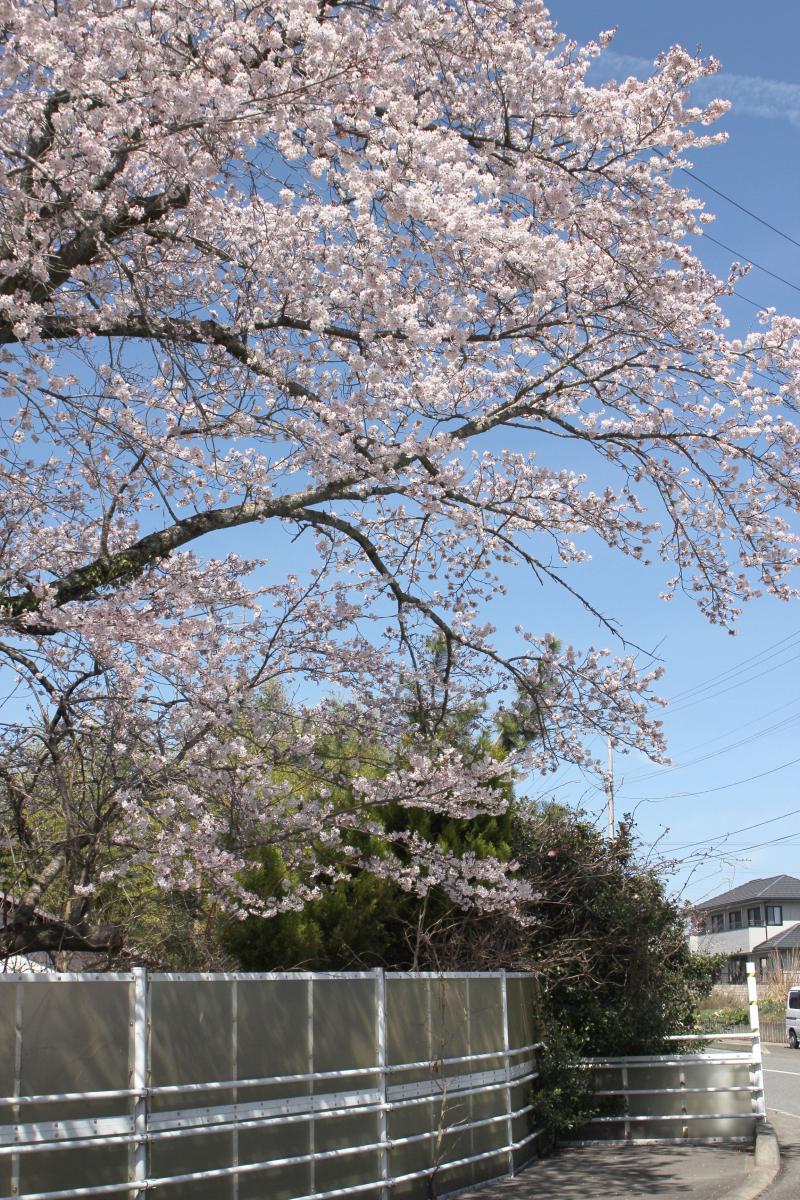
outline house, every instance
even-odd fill
[[[761,976],[769,969],[787,970],[794,967],[800,955],[800,878],[784,874],[750,881],[694,906],[689,944],[691,951],[709,954],[723,953],[728,957],[721,981],[734,984],[744,982],[746,962],[753,960]]]

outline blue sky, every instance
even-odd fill
[[[707,850],[709,857],[676,870],[672,883],[690,899],[716,894],[745,879],[784,872],[800,875],[800,813],[781,815],[800,808],[800,602],[787,606],[768,599],[749,605],[735,637],[707,624],[686,600],[663,604],[656,599],[662,575],[598,560],[592,576],[591,595],[605,614],[620,620],[629,639],[660,657],[667,671],[661,690],[672,702],[664,716],[673,766],[659,769],[635,756],[616,757],[617,812],[634,811],[640,836],[647,842],[658,842],[657,852],[683,858],[695,850]],[[733,107],[721,125],[728,133],[727,144],[697,153],[694,170],[703,179],[800,243],[800,72],[796,64],[800,36],[800,6],[785,0],[755,8],[738,0],[661,4],[630,0],[562,0],[550,9],[562,32],[584,42],[603,29],[617,28],[617,36],[594,75],[597,80],[643,73],[656,54],[676,43],[720,60],[721,74],[704,84],[703,100],[715,94],[730,99]],[[722,273],[732,259],[746,256],[797,286],[797,290],[754,268],[738,290],[758,302],[800,316],[800,249],[695,181],[688,182],[717,218],[710,234],[736,250],[735,256],[708,242],[700,251],[708,266]],[[605,799],[573,770],[564,770],[554,781],[559,799],[599,813]],[[569,613],[557,631],[566,640],[607,644],[607,639],[585,619]],[[734,301],[729,312],[737,333],[751,327],[756,310],[742,301]]]

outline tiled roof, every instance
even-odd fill
[[[791,926],[781,931],[754,947],[752,954],[780,949],[800,949],[800,922],[796,922]]]
[[[699,911],[706,911],[752,900],[800,900],[800,878],[784,874],[776,876],[752,880],[694,906]]]

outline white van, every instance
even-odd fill
[[[800,987],[795,987],[790,990],[787,998],[786,1017],[786,1032],[788,1044],[792,1049],[797,1049],[800,1044]]]

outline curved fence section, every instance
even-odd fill
[[[434,975],[369,972],[326,974],[151,974],[138,970],[118,975],[6,975],[0,985],[0,1197],[54,1200],[64,1197],[144,1196],[148,1191],[175,1200],[312,1200],[335,1196],[402,1197],[440,1195],[515,1171],[536,1146],[531,1093],[537,1075],[533,1027],[534,985],[530,977],[511,973]]]

